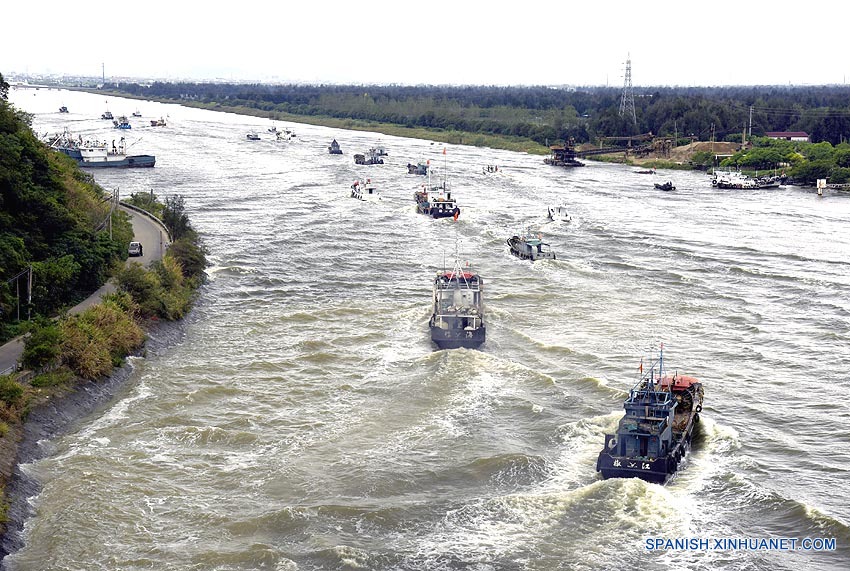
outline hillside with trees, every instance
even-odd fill
[[[50,316],[86,297],[106,281],[113,263],[127,258],[126,246],[132,238],[132,229],[128,218],[116,212],[111,217],[111,236],[109,230],[111,206],[108,195],[94,181],[92,176],[79,170],[73,160],[48,148],[36,138],[30,127],[31,118],[7,103],[8,85],[0,74],[0,341],[18,333],[19,318]]]

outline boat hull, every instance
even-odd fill
[[[606,448],[598,455],[596,470],[602,474],[603,479],[616,478],[639,478],[646,481],[663,485],[676,471],[690,449],[694,429],[699,419],[698,413],[693,412],[685,429],[676,444],[666,456],[658,458],[651,458],[620,456],[609,454],[607,446],[615,435],[606,435]]]
[[[58,148],[59,151],[73,159],[77,162],[78,166],[86,168],[150,168],[155,166],[155,156],[151,155],[115,156],[111,156],[104,160],[85,160],[78,149],[70,148]]]
[[[477,349],[485,342],[486,336],[486,327],[483,325],[475,330],[453,329],[445,329],[431,324],[431,339],[437,345],[439,349],[451,349],[462,348]]]

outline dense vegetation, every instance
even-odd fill
[[[817,179],[827,179],[829,183],[850,183],[850,143],[844,142],[834,146],[828,142],[813,143],[797,142],[764,138],[757,138],[752,141],[752,146],[741,150],[731,157],[723,161],[720,166],[753,171],[779,169],[785,171],[799,184],[814,184]]]
[[[788,86],[702,88],[668,87],[634,88],[637,123],[620,116],[621,89],[610,87],[561,88],[544,87],[349,85],[283,85],[155,82],[151,84],[108,84],[104,87],[137,96],[254,109],[272,117],[275,113],[365,120],[409,127],[518,137],[544,144],[571,137],[577,142],[595,142],[601,138],[651,133],[668,136],[676,134],[701,140],[740,140],[745,127],[749,130],[752,108],[752,135],[757,136],[772,131],[807,131],[814,141],[838,144],[850,138],[850,88],[843,86],[794,87]],[[468,137],[466,142],[476,144],[474,138]]]
[[[111,235],[108,230],[111,207],[107,194],[96,184],[91,176],[79,170],[75,162],[61,154],[50,150],[33,135],[28,116],[12,107],[6,100],[8,86],[0,74],[0,342],[16,333],[19,313],[21,318],[53,315],[90,294],[106,281],[113,263],[127,258],[127,245],[133,236],[128,216],[116,211],[112,214]],[[31,305],[27,303],[30,266],[32,270]]]

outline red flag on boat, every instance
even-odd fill
[[[445,146],[442,152],[442,154],[446,155],[446,149]]]
[[[640,364],[639,366],[639,370],[641,374],[643,370],[643,358],[641,358]]]

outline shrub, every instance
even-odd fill
[[[57,362],[59,355],[59,348],[61,333],[59,326],[50,320],[43,319],[35,322],[25,340],[24,350],[22,356],[22,362],[25,367],[36,370],[50,365]]]
[[[8,405],[14,405],[18,403],[24,391],[23,387],[9,375],[0,376],[0,401],[2,401]]]

